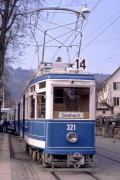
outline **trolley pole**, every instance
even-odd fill
[[[44,61],[44,57],[45,47],[45,42],[46,32],[45,30],[44,37],[43,48],[42,55],[42,59],[41,63],[42,65]]]

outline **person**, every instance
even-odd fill
[[[4,119],[3,124],[3,133],[6,133],[7,129],[7,121],[8,120]]]
[[[102,120],[102,124],[106,124],[106,119],[105,116]]]
[[[1,119],[0,122],[0,128],[3,133],[3,119]]]

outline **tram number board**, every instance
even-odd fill
[[[76,130],[76,125],[74,124],[67,124],[67,131],[73,130],[71,131]]]
[[[72,119],[78,119],[83,118],[83,112],[59,112],[59,118]]]
[[[75,68],[79,70],[87,70],[87,59],[80,58],[76,58],[74,64],[75,64]]]

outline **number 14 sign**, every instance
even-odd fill
[[[87,70],[87,59],[80,58],[76,58],[75,61],[74,65],[75,63],[75,68],[79,70]]]

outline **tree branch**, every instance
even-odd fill
[[[14,9],[16,4],[18,0],[14,0],[14,2],[8,16],[8,23],[10,19]]]
[[[15,20],[17,16],[16,14],[15,14],[9,26],[7,27],[6,32],[10,29]]]

